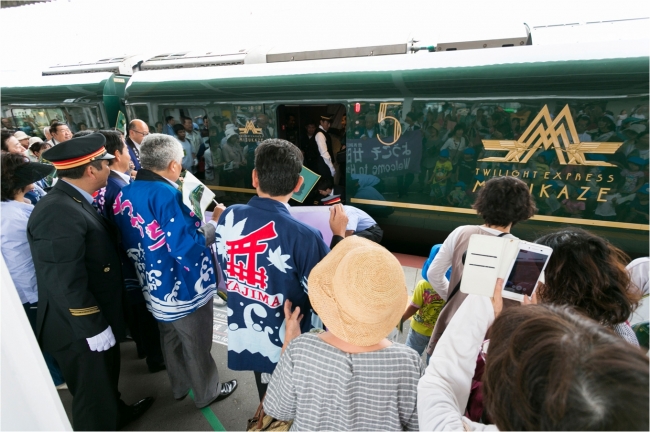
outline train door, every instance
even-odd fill
[[[332,140],[332,153],[330,157],[334,166],[335,172],[332,186],[341,191],[345,190],[346,160],[345,153],[346,131],[346,110],[344,105],[340,104],[283,104],[278,106],[275,111],[277,122],[278,138],[284,139],[294,144],[305,154],[310,143],[311,138],[319,128],[321,116],[328,116],[333,118],[329,131]],[[302,204],[307,205],[315,205],[322,198],[315,188]],[[343,199],[346,193],[341,192]]]

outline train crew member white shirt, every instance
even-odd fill
[[[330,170],[332,176],[336,175],[335,174],[335,169],[332,162],[331,157],[328,151],[327,146],[325,135],[323,133],[319,134],[317,131],[315,138],[319,151],[320,155]],[[320,125],[319,128],[322,132],[327,132]]]
[[[365,212],[357,208],[352,206],[344,205],[345,213],[348,218],[348,223],[345,230],[350,230],[356,233],[367,229],[375,225],[376,225],[376,221]]]

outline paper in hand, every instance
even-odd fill
[[[205,221],[205,211],[215,197],[214,193],[191,173],[187,171],[184,178],[181,189],[184,204],[192,211],[203,221]]]

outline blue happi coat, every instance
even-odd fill
[[[95,205],[104,217],[114,222],[113,205],[117,196],[120,192],[122,188],[129,184],[115,172],[111,170],[108,178],[106,187],[100,189],[94,199]],[[143,295],[143,290],[133,264],[127,255],[121,242],[120,243],[119,253],[122,264],[122,272],[124,279],[127,299],[131,305],[135,304],[144,303],[145,299]]]
[[[146,289],[144,293],[148,308],[156,319],[162,321],[174,321],[191,313],[208,302],[212,297],[216,288],[215,274],[210,251],[205,245],[206,240],[203,234],[197,230],[201,225],[200,219],[183,204],[181,192],[165,178],[142,168],[138,173],[135,181],[122,189],[115,199],[113,206],[113,216],[122,234],[122,241],[128,256],[134,264],[140,282]]]
[[[307,278],[311,270],[329,251],[319,231],[293,218],[284,204],[273,199],[253,197],[247,205],[235,205],[227,208],[220,217],[216,233],[217,254],[228,292],[228,367],[233,370],[249,370],[272,373],[280,357],[285,332],[284,303],[286,299],[292,301],[294,307],[298,306],[304,316],[301,323],[303,332],[310,331],[312,314],[308,296]]]

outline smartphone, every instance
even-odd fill
[[[518,254],[511,268],[505,281],[502,293],[502,297],[523,302],[525,295],[531,297],[538,283],[543,276],[545,268],[552,253],[552,249],[546,246],[525,242],[521,242]]]

